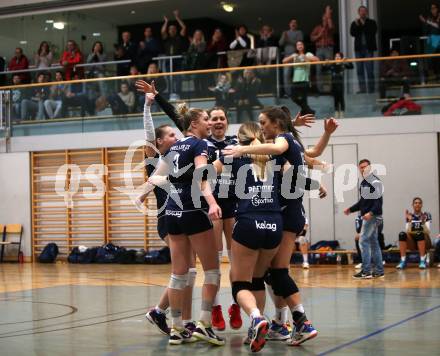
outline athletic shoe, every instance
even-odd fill
[[[384,260],[383,259],[382,263],[385,267],[386,264],[386,261]]]
[[[419,269],[425,269],[427,268],[427,264],[425,260],[420,260],[419,265]]]
[[[185,329],[189,330],[191,333],[195,331],[196,327],[196,326],[194,322],[187,322],[187,324],[186,322],[184,326],[185,328]]]
[[[355,269],[362,269],[362,263],[358,263],[360,264],[355,265]]]
[[[307,262],[303,262],[302,267],[304,269],[309,269],[310,267],[309,263]]]
[[[199,321],[200,322],[197,322],[196,328],[192,334],[193,336],[199,340],[205,341],[214,345],[221,346],[223,346],[225,343],[224,339],[216,335],[210,326],[209,327],[205,326],[203,322]]]
[[[306,341],[312,339],[318,335],[318,331],[309,323],[303,323],[301,327],[298,327],[295,325],[290,338],[286,341],[286,344],[292,346],[298,346],[305,342]]]
[[[384,278],[384,273],[379,273],[373,272],[372,277],[375,278]]]
[[[370,273],[364,273],[361,269],[361,271],[357,273],[352,276],[355,279],[372,279],[372,274]]]
[[[251,341],[249,337],[250,336],[246,336],[243,340],[243,344],[248,345],[249,345]]]
[[[402,261],[402,259],[399,264],[396,267],[396,269],[402,270],[406,268],[407,266],[407,265],[406,261]]]
[[[169,343],[171,345],[179,345],[183,343],[189,343],[196,342],[197,340],[192,334],[190,331],[184,328],[180,329],[176,328],[172,328],[170,332]]]
[[[230,327],[233,329],[240,329],[242,325],[242,320],[240,310],[240,306],[237,304],[233,303],[228,309]]]
[[[160,313],[155,310],[157,309],[152,309],[148,312],[147,312],[145,316],[148,321],[152,324],[157,327],[157,328],[162,334],[166,335],[170,335],[170,329],[167,324],[167,319],[165,313]]]
[[[248,336],[250,340],[250,348],[252,352],[257,352],[261,350],[264,346],[266,342],[265,337],[269,329],[269,324],[267,320],[261,317],[252,319],[251,326],[248,331]]]
[[[222,310],[221,305],[217,305],[212,307],[212,315],[211,319],[212,327],[217,330],[221,331],[225,329],[225,321],[222,314]]]
[[[290,334],[289,330],[288,330],[286,325],[279,324],[274,321],[272,321],[272,322],[269,329],[267,337],[268,340],[285,340],[289,338]]]
[[[289,321],[287,321],[285,325],[287,329],[289,332],[290,333],[291,333],[293,329]]]

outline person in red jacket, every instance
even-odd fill
[[[63,53],[60,61],[61,65],[63,65],[65,69],[65,80],[70,80],[74,77],[74,73],[78,73],[80,77],[82,73],[82,68],[75,68],[75,65],[83,63],[83,57],[75,41],[69,40],[67,43],[66,49]]]
[[[29,65],[28,59],[27,58],[23,53],[23,52],[22,48],[18,47],[15,50],[15,56],[11,58],[11,59],[8,66],[8,70],[11,71],[21,70],[28,69]],[[22,83],[29,83],[30,81],[30,76],[28,72],[23,72],[25,73],[18,73],[20,77]]]

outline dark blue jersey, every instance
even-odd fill
[[[407,218],[408,227],[409,231],[414,232],[423,232],[424,230],[424,225],[426,222],[430,222],[432,219],[431,213],[427,212],[423,212],[418,215],[414,213],[411,213],[411,220],[410,218],[409,222]]]
[[[157,202],[157,208],[158,212],[157,216],[158,218],[164,215],[165,213],[165,205],[168,197],[167,188],[168,187],[162,187],[160,188],[156,186],[153,191],[155,195]],[[148,177],[150,177],[158,166],[161,158],[160,157],[158,153],[154,158],[150,158],[152,157],[146,159],[146,169]]]
[[[168,199],[167,210],[192,210],[200,208],[206,208],[207,204],[201,193],[199,188],[197,188],[197,194],[192,194],[193,177],[195,169],[194,159],[199,156],[208,157],[207,146],[207,141],[193,136],[189,136],[177,141],[170,149],[167,153],[164,158],[168,164],[169,168],[169,179],[172,185],[170,191],[170,199]],[[197,206],[193,203],[201,201],[201,206]],[[181,207],[179,207],[178,202],[181,202]]]
[[[216,181],[212,182],[214,187],[213,194],[216,199],[234,199],[234,192],[235,180],[231,172],[228,172],[226,168],[217,178]],[[235,136],[226,136],[223,140],[219,141],[211,136],[208,137],[208,162],[211,163],[223,156],[222,151],[224,149],[228,146],[237,145],[238,143],[237,137]]]
[[[249,157],[241,157],[239,158],[234,158],[230,165],[232,174],[236,180],[235,193],[237,200],[237,215],[244,214],[271,212],[281,212],[279,191],[279,187],[281,183],[281,168],[284,163],[283,157],[278,157],[266,163],[266,176],[264,181],[261,181],[252,169],[252,159]],[[224,168],[227,167],[229,161],[223,157],[220,157],[220,161],[224,164]]]

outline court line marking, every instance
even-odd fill
[[[423,311],[404,319],[384,327],[376,330],[366,335],[361,336],[355,339],[334,347],[328,350],[322,352],[317,355],[319,356],[327,355],[329,354],[357,343],[384,332],[388,330],[401,325],[407,322],[420,317],[429,313],[437,309],[440,309],[440,305],[438,305]]]

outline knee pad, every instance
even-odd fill
[[[212,270],[208,270],[203,273],[205,273],[204,284],[215,285],[219,285],[220,272],[219,269],[214,269]]]
[[[236,304],[238,304],[237,297],[238,293],[242,290],[252,290],[252,284],[251,282],[243,281],[235,281],[237,282],[232,282],[232,295],[234,300]]]
[[[194,286],[197,273],[197,269],[195,268],[189,268],[188,273],[187,286],[191,286],[192,287]]]
[[[300,292],[295,282],[290,276],[287,267],[282,269],[271,269],[272,281],[272,287],[275,295],[285,298],[298,292]]]
[[[423,232],[416,232],[413,236],[413,237],[416,242],[423,241],[425,240],[425,237]]]
[[[306,237],[302,235],[298,237],[298,242],[300,245],[304,245],[308,243],[308,241],[307,237]]]
[[[264,280],[267,285],[271,286],[272,285],[272,281],[271,272],[270,274],[271,269],[268,269],[265,274],[264,276]]]
[[[169,285],[170,290],[171,289],[182,290],[187,286],[188,280],[188,273],[181,275],[171,274]]]
[[[264,275],[263,277],[253,278],[252,281],[252,291],[264,291],[265,289],[265,283]]]
[[[399,241],[407,241],[407,234],[404,232],[400,232],[399,235]]]

